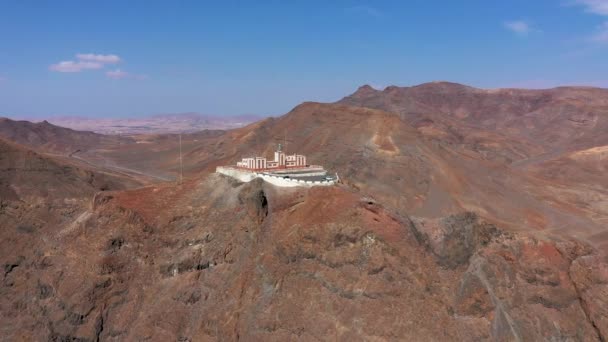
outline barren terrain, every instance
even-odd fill
[[[0,135],[13,142],[0,141],[0,260],[4,266],[0,295],[0,336],[8,340],[179,340],[183,341],[246,340],[383,340],[516,341],[543,340],[602,341],[608,339],[608,230],[608,187],[607,168],[608,90],[589,88],[559,88],[547,90],[485,90],[449,83],[431,83],[410,88],[389,87],[382,91],[366,86],[335,104],[303,103],[279,118],[269,118],[238,129],[210,130],[182,135],[184,183],[175,182],[180,170],[178,135],[151,134],[122,137],[74,131],[44,123],[0,121]],[[286,190],[258,181],[244,184],[213,173],[214,169],[250,155],[270,155],[278,143],[339,175],[343,182],[336,187]]]

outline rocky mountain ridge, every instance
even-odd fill
[[[608,260],[604,251],[607,189],[601,171],[606,169],[603,157],[604,92],[595,89],[513,90],[488,91],[444,83],[404,89],[391,86],[380,93],[368,86],[337,104],[303,103],[282,117],[266,119],[238,129],[185,134],[183,160],[186,177],[183,183],[150,181],[144,186],[128,183],[130,173],[118,177],[70,157],[72,143],[92,144],[89,158],[107,158],[121,166],[148,172],[174,170],[178,162],[174,135],[137,136],[125,144],[89,133],[37,133],[41,140],[18,138],[38,151],[0,140],[0,260],[4,268],[0,290],[0,336],[9,340],[170,340],[193,341],[244,340],[374,340],[517,341],[540,340],[606,341],[608,334]],[[340,174],[343,184],[329,188],[281,189],[257,180],[246,184],[212,172],[217,165],[230,165],[245,155],[267,155],[281,142],[287,151],[306,154],[310,160]],[[594,120],[572,136],[569,119],[577,110]],[[550,137],[529,135],[537,129],[540,135],[560,125],[567,127]]]

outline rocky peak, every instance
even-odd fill
[[[363,97],[371,95],[379,91],[375,89],[374,88],[367,84],[364,85],[359,87],[356,92],[351,95],[351,96],[356,97]]]

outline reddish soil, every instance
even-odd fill
[[[607,265],[591,247],[574,241],[539,239],[517,233],[506,232],[470,213],[432,220],[402,216],[345,187],[281,190],[257,181],[245,185],[216,174],[180,187],[155,186],[124,192],[107,192],[97,195],[92,207],[74,210],[72,218],[88,213],[87,218],[68,230],[60,225],[44,225],[34,233],[3,230],[2,246],[5,269],[1,291],[2,335],[12,340],[234,340],[238,339],[277,341],[301,339],[377,340],[537,340],[548,339],[599,340],[607,335],[606,302],[589,300],[606,291]],[[590,273],[589,264],[601,273]]]
[[[280,118],[267,119],[236,130],[199,132],[183,136],[185,182],[159,182],[160,177],[175,178],[179,169],[179,146],[175,135],[152,135],[120,138],[73,131],[46,124],[0,122],[0,133],[25,146],[0,140],[0,260],[4,266],[0,291],[0,336],[7,340],[97,341],[102,340],[214,341],[219,340],[363,340],[528,341],[539,340],[606,341],[608,334],[607,192],[605,155],[608,101],[605,90],[588,88],[560,88],[549,90],[484,90],[447,83],[436,83],[407,88],[389,87],[381,92],[366,86],[337,104],[304,103]],[[339,174],[344,183],[330,188],[281,189],[259,181],[246,184],[212,173],[216,166],[233,164],[246,154],[270,155],[278,142]],[[75,154],[74,146],[88,146]]]

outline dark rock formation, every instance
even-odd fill
[[[407,218],[343,187],[279,190],[261,182],[235,184],[225,177],[215,175],[177,187],[166,185],[97,196],[95,210],[75,228],[68,223],[42,226],[35,234],[23,234],[10,227],[2,230],[1,260],[4,266],[0,300],[3,335],[10,339],[49,340],[252,340],[281,341],[293,339],[472,340],[598,340],[606,338],[606,263],[594,249],[580,242],[532,237],[522,233],[506,232],[469,212],[440,219]]]

